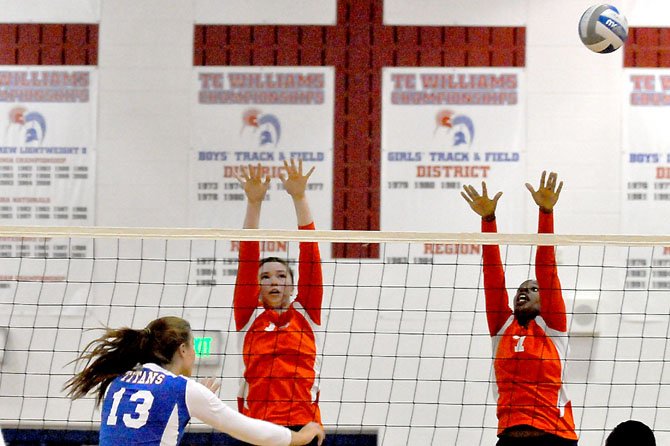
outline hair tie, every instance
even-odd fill
[[[143,329],[143,331],[146,336],[150,336],[151,334],[151,330],[148,326],[147,328]]]

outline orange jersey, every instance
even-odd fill
[[[484,281],[488,324],[493,343],[494,365],[494,393],[497,399],[498,434],[513,426],[528,425],[554,435],[573,440],[577,439],[572,412],[572,406],[565,393],[563,374],[567,352],[567,318],[555,261],[554,247],[548,246],[538,246],[536,261],[536,279],[539,285],[541,313],[525,327],[521,326],[515,318],[509,304],[509,299],[506,289],[503,269],[498,246],[488,245],[484,247],[483,259]],[[540,212],[539,233],[553,233],[553,214]],[[495,220],[490,222],[482,221],[482,232],[497,232]]]
[[[258,276],[260,251],[258,242],[241,242],[239,267],[234,296],[234,310],[237,330],[242,333],[243,380],[238,397],[240,411],[249,416],[286,426],[303,425],[311,421],[321,422],[318,404],[321,344],[318,327],[321,323],[322,277],[318,244],[310,242],[300,242],[299,275],[297,297],[288,310],[280,314],[270,309],[259,307],[259,297],[260,289]],[[299,229],[315,229],[313,223]]]

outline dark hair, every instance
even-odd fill
[[[119,375],[131,369],[138,364],[151,362],[163,365],[170,363],[174,354],[182,344],[190,342],[191,334],[190,324],[185,320],[177,317],[169,316],[157,319],[148,324],[146,328],[138,330],[126,327],[118,329],[106,328],[104,334],[99,338],[90,342],[85,348],[83,352],[74,362],[86,361],[84,369],[66,382],[64,388],[73,400],[84,396],[97,388],[96,404],[100,404],[110,383]]]
[[[267,257],[262,259],[261,258],[259,265],[259,270],[261,269],[264,264],[274,262],[280,263],[284,265],[286,267],[291,278],[292,283],[294,283],[294,275],[293,271],[290,266],[288,260],[277,257]]]
[[[617,425],[611,432],[606,441],[606,446],[634,445],[643,446],[655,446],[656,444],[655,438],[652,430],[645,424],[639,421],[633,420],[627,420]]]

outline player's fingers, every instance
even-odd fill
[[[549,175],[547,184],[547,188],[548,188],[552,190],[555,188],[557,175],[553,172],[552,171]]]
[[[474,203],[473,202],[468,196],[465,192],[461,192],[461,196],[470,204]]]
[[[555,193],[557,198],[559,196],[563,186],[563,181],[561,181],[558,186]]]
[[[319,428],[317,432],[318,444],[319,446],[322,445],[322,444],[325,439],[325,432],[323,428]]]
[[[543,171],[541,175],[540,184],[540,189],[544,188],[545,187],[545,183],[546,171]]]
[[[208,386],[210,390],[214,393],[215,393],[220,389],[221,385],[221,383],[215,378],[211,377],[210,379],[209,377],[209,384]]]
[[[474,200],[474,199],[478,197],[478,195],[476,191],[473,186],[469,185],[465,185],[464,188],[470,199]]]
[[[482,181],[482,196],[485,197],[487,196],[487,187],[485,181]]]
[[[247,168],[247,167],[242,166],[241,169],[242,175],[241,175],[244,180],[247,181],[251,178],[249,176],[249,172]]]
[[[266,175],[266,177],[264,183],[267,187],[270,184],[271,180],[271,179],[270,175]]]
[[[497,202],[503,194],[503,193],[504,192],[500,191],[493,197],[493,200],[496,204]]]
[[[535,194],[536,191],[534,190],[533,186],[529,183],[525,183],[526,188],[532,193],[530,194]]]
[[[298,172],[300,176],[302,176],[303,168],[303,162],[302,158],[299,158],[298,163]]]
[[[245,183],[241,177],[235,172],[232,173],[232,174],[235,179],[236,179],[243,187]]]
[[[308,180],[314,171],[315,169],[315,166],[312,166],[310,169],[305,175],[305,176]]]

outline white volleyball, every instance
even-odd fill
[[[582,16],[579,23],[579,36],[584,45],[591,50],[598,53],[609,53],[614,51],[622,46],[626,40],[628,33],[628,25],[625,16],[620,13],[616,7],[608,4],[593,5],[585,11]]]

